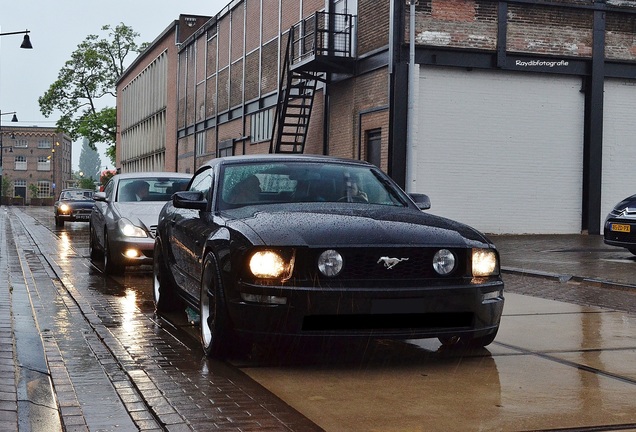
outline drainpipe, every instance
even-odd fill
[[[416,146],[415,142],[417,133],[416,128],[417,123],[415,105],[416,89],[415,46],[415,7],[419,0],[406,0],[410,8],[409,41],[409,62],[408,77],[409,79],[408,88],[407,126],[406,160],[405,187],[406,192],[416,192]]]

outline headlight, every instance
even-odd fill
[[[499,272],[499,266],[496,252],[491,249],[473,249],[472,254],[472,270],[473,276],[478,277],[497,275]]]
[[[343,267],[343,259],[340,253],[335,250],[326,250],[319,255],[318,262],[318,266],[319,270],[324,276],[333,277],[338,275],[341,271]]]
[[[118,226],[121,232],[124,236],[131,237],[147,237],[147,233],[144,229],[137,226],[128,220],[123,218],[118,221]]]
[[[66,213],[67,212],[71,209],[70,208],[67,204],[61,204],[59,208],[59,211]]]
[[[287,259],[277,252],[270,250],[256,251],[249,260],[249,268],[251,272],[255,277],[269,279],[275,278],[288,279],[291,275],[293,267],[293,255],[291,258]]]
[[[451,251],[447,249],[441,249],[434,255],[433,260],[433,267],[436,272],[441,275],[448,275],[455,269],[456,261],[455,255]]]

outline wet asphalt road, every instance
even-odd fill
[[[551,430],[564,427],[579,430],[636,430],[636,372],[619,364],[630,365],[636,360],[635,324],[636,296],[633,290],[576,280],[531,277],[520,272],[505,275],[507,300],[501,335],[488,349],[475,352],[443,352],[435,341],[374,341],[366,344],[336,343],[320,346],[255,347],[251,357],[224,363],[202,358],[196,338],[196,327],[188,322],[185,313],[164,319],[153,314],[151,268],[132,269],[120,277],[106,276],[88,260],[88,224],[72,223],[56,229],[50,208],[15,208],[24,225],[13,223],[16,246],[25,252],[22,265],[28,267],[37,293],[32,295],[65,425],[78,424],[76,430],[201,430],[343,431],[462,430]]]

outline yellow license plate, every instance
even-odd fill
[[[612,223],[610,229],[612,230],[610,231],[619,232],[625,232],[629,233],[631,230],[631,226],[627,224],[618,224]]]

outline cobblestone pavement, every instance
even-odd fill
[[[235,431],[315,431],[319,428],[231,366],[191,354],[200,352],[198,344],[177,336],[181,330],[155,318],[152,305],[137,301],[135,290],[122,290],[118,282],[109,278],[95,277],[96,270],[69,245],[69,239],[62,235],[59,239],[46,227],[30,216],[31,209],[11,209],[0,214],[0,228],[4,233],[8,247],[2,247],[1,255],[21,262],[20,270],[28,283],[19,289],[29,295],[39,327],[34,332],[41,334],[41,342],[48,364],[42,372],[52,382],[60,409],[57,427],[39,426],[35,430],[44,431],[207,431],[212,430]],[[16,425],[24,411],[11,405],[3,412],[0,404],[0,429],[8,431],[17,430]],[[9,386],[5,395],[9,402],[20,403],[21,398],[14,386]],[[1,422],[3,413],[7,417],[6,429]],[[5,284],[0,290],[4,294],[10,292]],[[55,409],[55,398],[48,402]],[[150,278],[146,275],[143,279],[147,285]],[[28,422],[32,416],[23,415]],[[102,281],[97,287],[94,280]],[[6,270],[4,263],[0,273]]]

